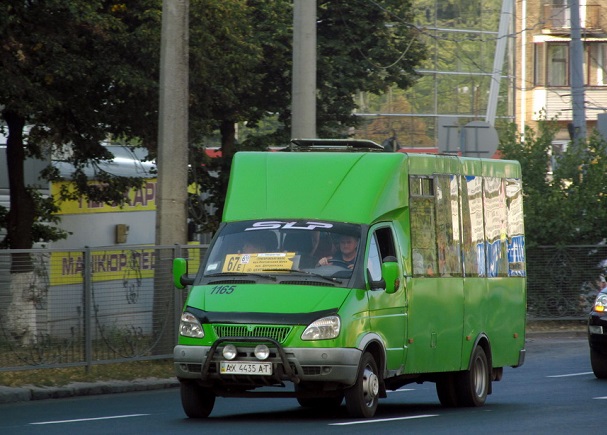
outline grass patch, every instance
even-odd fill
[[[19,387],[27,385],[44,386],[64,386],[74,382],[91,382],[113,380],[132,380],[144,378],[169,378],[174,377],[173,360],[156,360],[154,361],[144,361],[98,365],[92,366],[87,373],[86,367],[80,367],[26,370],[22,371],[0,372],[0,385],[14,387]]]

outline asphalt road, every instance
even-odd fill
[[[277,434],[342,433],[348,435],[381,431],[382,435],[395,433],[434,434],[474,434],[478,433],[505,434],[549,434],[606,433],[605,424],[602,419],[607,398],[607,382],[597,380],[591,372],[587,342],[584,336],[550,337],[529,338],[527,345],[528,354],[526,364],[518,369],[506,368],[502,382],[495,383],[485,406],[480,408],[447,409],[440,406],[433,383],[409,385],[383,399],[374,418],[366,420],[349,419],[344,405],[336,411],[321,413],[299,407],[295,399],[236,399],[218,398],[211,416],[203,420],[188,420],[181,408],[178,389],[170,388],[130,393],[93,395],[61,399],[25,401],[0,405],[0,434],[62,434],[69,433],[104,434],[202,434],[241,434],[252,433]]]

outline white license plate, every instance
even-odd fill
[[[272,375],[272,363],[252,362],[237,362],[221,361],[220,364],[220,373],[228,375],[228,374],[241,375]]]

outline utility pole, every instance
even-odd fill
[[[188,161],[188,98],[189,0],[163,0],[160,57],[159,122],[157,164],[158,174],[156,192],[156,245],[164,246],[187,243],[187,183]],[[175,307],[181,307],[177,292],[166,282],[171,282],[172,252],[166,249],[157,250],[154,275],[153,333],[157,339],[156,354],[165,354],[173,349],[176,341],[177,329]]]
[[[163,0],[161,37],[160,70],[159,123],[157,166],[158,171],[156,203],[156,245],[186,244],[187,240],[187,179],[188,157],[188,57],[189,36],[188,27],[189,0]]]
[[[316,0],[294,0],[293,27],[293,50],[292,95],[291,138],[316,138]]]
[[[583,68],[583,45],[581,39],[579,0],[570,0],[571,33],[570,50],[570,67],[571,87],[572,101],[573,123],[573,135],[572,139],[575,145],[586,139],[586,128],[584,83]]]

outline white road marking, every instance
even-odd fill
[[[601,400],[606,400],[607,398],[607,396],[603,396],[601,397],[595,397],[592,399]]]
[[[410,389],[398,389],[393,391],[391,390],[387,391],[388,394],[392,393],[407,392],[411,391],[415,391],[415,389],[414,389],[408,388]]]
[[[593,372],[583,372],[579,373],[576,373],[559,375],[555,375],[547,376],[549,378],[571,377],[574,376],[581,376],[586,375],[593,374]]]
[[[131,414],[129,415],[121,415],[101,417],[66,420],[49,421],[41,422],[34,422],[28,424],[35,425],[40,425],[57,424],[68,423],[81,422],[103,420],[115,419],[136,417],[147,416],[151,414]]]
[[[429,414],[427,415],[422,415],[405,417],[389,418],[385,419],[365,420],[349,422],[337,423],[332,423],[328,425],[342,426],[361,424],[367,424],[387,422],[392,421],[396,421],[414,419],[433,417],[438,417],[438,414]]]

